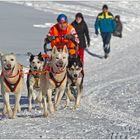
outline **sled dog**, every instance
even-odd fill
[[[40,87],[40,82],[41,74],[43,73],[44,61],[43,57],[42,56],[41,52],[37,55],[33,55],[32,53],[28,53],[28,54],[30,57],[29,61],[30,63],[30,67],[29,74],[27,76],[27,80],[26,82],[28,94],[28,111],[31,111],[32,109],[32,99],[40,104],[40,108],[43,108],[42,101],[42,91]]]
[[[72,58],[69,57],[69,61],[67,69],[67,74],[68,78],[67,82],[66,95],[66,106],[69,106],[69,102],[74,100],[75,102],[74,109],[78,108],[80,106],[80,102],[83,90],[83,81],[84,77],[83,66],[79,56]],[[72,92],[72,91],[75,91],[73,95]]]
[[[67,78],[67,70],[66,70],[68,63],[68,50],[66,46],[64,46],[63,50],[59,51],[58,51],[56,47],[53,47],[51,54],[52,58],[50,62],[51,69],[50,70],[46,75],[43,75],[41,82],[42,89],[43,93],[44,113],[44,116],[47,117],[48,115],[47,107],[46,96],[47,95],[48,104],[49,108],[49,111],[52,113],[54,113],[55,110],[57,110],[57,108],[60,103],[62,97],[66,88]],[[54,102],[53,104],[52,97],[52,93],[55,89]]]
[[[0,57],[2,69],[1,76],[1,92],[4,100],[3,113],[4,114],[6,114],[7,113],[9,118],[15,118],[18,110],[19,113],[21,109],[20,106],[20,102],[21,94],[23,83],[23,70],[22,65],[21,65],[17,62],[16,57],[13,53],[8,54],[4,54],[0,53]],[[9,96],[9,92],[13,92],[15,96],[15,102],[14,109],[13,112],[10,105]]]

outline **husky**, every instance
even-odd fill
[[[20,104],[21,93],[23,86],[24,81],[23,80],[23,69],[22,65],[21,65],[17,62],[16,57],[13,53],[8,54],[4,54],[0,53],[0,57],[2,69],[1,76],[1,92],[4,99],[3,114],[5,115],[7,113],[9,118],[13,118],[12,119],[16,118],[17,111],[18,112],[20,112],[21,109]],[[9,96],[9,92],[13,92],[15,96],[16,99],[14,107],[14,108],[13,112],[10,105]]]
[[[66,105],[65,107],[69,106],[70,101],[75,101],[75,104],[73,109],[75,109],[79,107],[80,106],[80,102],[83,90],[83,81],[84,77],[83,66],[79,56],[78,56],[71,58],[70,56],[69,58],[69,62],[67,68],[67,74],[68,78],[67,82],[66,95]],[[73,95],[72,92],[72,88],[75,92],[75,94],[77,89],[77,94]]]
[[[66,70],[68,63],[68,50],[66,46],[64,46],[63,50],[58,51],[56,47],[54,46],[51,53],[52,58],[50,62],[51,69],[50,70],[47,74],[42,76],[41,84],[43,93],[44,112],[44,116],[47,117],[48,115],[47,105],[46,98],[46,94],[47,96],[48,103],[49,109],[49,110],[53,115],[54,111],[56,111],[58,106],[60,103],[62,97],[66,88],[67,78],[67,68]],[[53,104],[52,98],[52,94],[55,89],[54,102]]]
[[[29,63],[30,61],[30,68],[28,76],[27,74],[27,79],[26,83],[28,92],[28,111],[31,112],[32,108],[32,99],[36,102],[40,104],[40,108],[43,108],[42,101],[42,91],[40,87],[40,79],[42,72],[43,74],[44,60],[42,56],[41,52],[37,55],[33,55],[33,54],[29,52],[26,54],[30,56]],[[37,94],[38,92],[38,96]]]

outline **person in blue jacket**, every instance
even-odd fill
[[[112,13],[108,11],[108,7],[107,5],[103,5],[102,10],[102,12],[98,14],[97,19],[96,17],[95,28],[95,34],[98,35],[99,33],[98,29],[100,29],[101,34],[103,42],[103,46],[105,54],[104,56],[105,60],[107,58],[109,53],[110,53],[110,42],[112,33],[115,31],[116,27],[116,23],[114,19],[114,17]]]

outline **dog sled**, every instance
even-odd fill
[[[43,47],[44,49],[45,54],[48,54],[45,56],[47,56],[50,54],[48,53],[52,51],[51,45],[49,48],[48,45],[50,42],[45,42]],[[78,47],[79,47],[77,42],[74,40],[69,40],[67,39],[65,40],[72,41],[75,45],[75,47],[73,48],[67,48],[68,50],[73,49],[75,50],[75,54],[79,55],[78,54]],[[60,38],[65,39],[65,37],[66,36],[53,36],[54,40],[58,38]],[[61,48],[57,48],[58,50],[62,50],[63,48],[62,46]],[[57,47],[57,46],[56,45],[56,47]],[[74,53],[73,52],[73,54],[74,54]]]

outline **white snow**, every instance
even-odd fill
[[[101,11],[102,5],[106,2],[102,1],[93,1],[69,2],[71,1],[63,2],[51,2],[53,1],[45,2],[17,2],[22,5],[32,7],[37,10],[45,12],[46,17],[50,15],[55,18],[48,21],[35,23],[31,26],[41,30],[47,28],[46,30],[56,22],[56,18],[58,14],[63,12],[68,15],[69,21],[71,22],[77,12],[82,12],[89,27],[91,39],[91,45],[85,53],[85,67],[84,92],[80,108],[76,111],[73,112],[70,108],[66,109],[63,108],[64,104],[64,100],[62,100],[61,108],[53,115],[51,115],[46,119],[42,117],[42,111],[38,110],[38,105],[34,105],[34,109],[30,114],[27,110],[28,103],[27,100],[27,91],[25,87],[22,93],[21,104],[22,102],[22,109],[21,113],[18,113],[18,118],[11,120],[1,116],[0,125],[1,127],[0,138],[68,138],[72,139],[77,138],[85,139],[92,138],[98,139],[102,138],[107,139],[113,139],[140,138],[140,125],[139,127],[140,119],[140,75],[139,71],[140,67],[140,61],[139,57],[140,47],[140,25],[140,1],[130,1],[128,2],[123,0],[121,1],[107,1],[110,10],[114,15],[119,14],[122,20],[124,29],[122,39],[113,37],[111,41],[111,52],[109,58],[106,60],[100,58],[104,55],[102,45],[102,41],[100,36],[94,36],[94,24],[97,14]],[[29,65],[27,56],[24,55],[25,52],[21,53],[18,57],[26,68]],[[0,97],[0,109],[2,109],[2,100]],[[34,45],[28,47],[32,50],[34,49]],[[14,46],[15,51],[18,46]],[[28,67],[24,70],[27,71]],[[26,75],[25,80],[26,82]]]
[[[33,25],[33,27],[41,28],[45,28],[49,27],[49,28],[55,24],[56,23],[47,23],[43,24]]]

